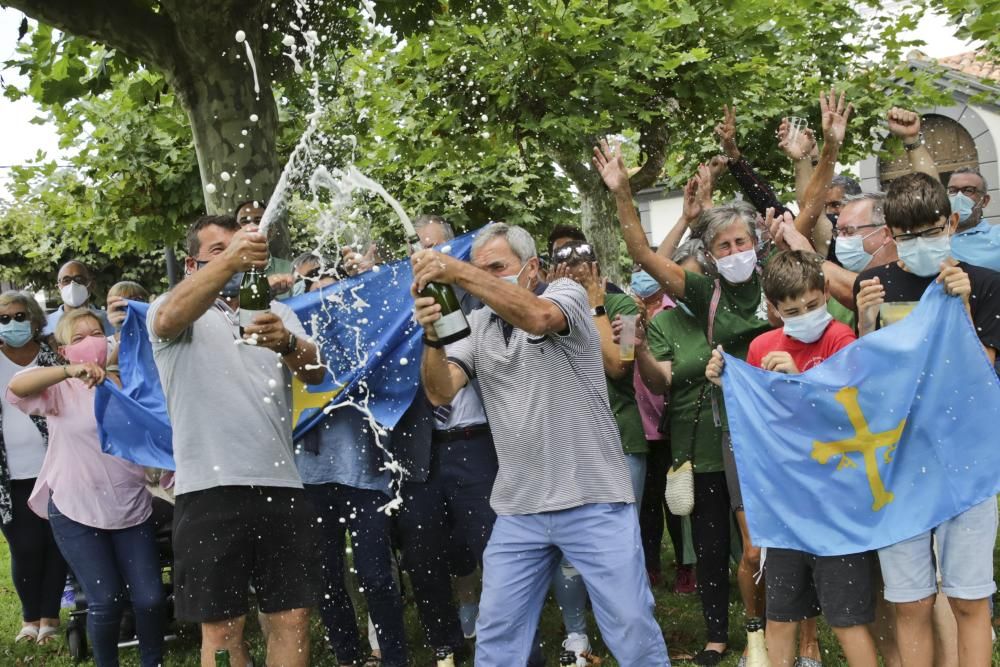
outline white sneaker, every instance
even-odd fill
[[[577,655],[577,667],[587,667],[588,662],[583,653],[590,652],[591,648],[587,635],[580,633],[569,633],[564,641],[562,646],[564,650],[571,651]]]

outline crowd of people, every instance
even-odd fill
[[[541,255],[527,230],[497,221],[477,231],[468,263],[438,250],[455,235],[445,218],[427,214],[414,221],[422,247],[411,255],[415,320],[424,328],[419,394],[386,441],[360,410],[338,408],[296,442],[291,427],[292,380],[315,386],[326,379],[320,347],[284,301],[373,268],[378,253],[347,250],[333,262],[314,253],[275,262],[259,230],[264,204],[243,201],[232,215],[200,216],[187,233],[184,279],[151,302],[146,317],[148,335],[171,421],[176,471],[162,475],[101,451],[94,387],[118,380],[118,341],[127,300],[149,300],[141,285],[119,282],[108,292],[106,311],[94,306],[95,276],[78,260],[59,267],[56,282],[63,304],[47,317],[31,294],[0,294],[0,515],[24,622],[15,640],[45,644],[57,638],[63,586],[70,571],[88,599],[87,629],[98,666],[118,665],[119,621],[132,608],[142,666],[170,664],[164,654],[165,604],[153,513],[153,494],[172,500],[174,617],[201,626],[201,665],[212,666],[221,650],[235,667],[253,664],[243,632],[254,605],[266,640],[268,666],[309,666],[310,612],[316,607],[339,666],[411,665],[401,586],[408,580],[423,633],[439,667],[461,663],[474,637],[477,667],[545,665],[539,618],[550,589],[562,613],[561,664],[596,664],[586,612],[590,605],[605,647],[625,667],[719,664],[736,649],[742,664],[813,667],[822,663],[816,619],[826,618],[850,667],[989,666],[997,506],[994,497],[905,542],[872,552],[823,556],[787,549],[759,550],[748,525],[722,392],[726,353],[768,371],[795,375],[817,365],[855,340],[892,323],[935,281],[964,302],[990,364],[1000,346],[1000,230],[982,218],[989,201],[987,183],[975,168],[957,169],[943,185],[913,111],[890,110],[887,128],[903,142],[913,172],[870,194],[835,169],[853,109],[832,91],[820,98],[821,138],[781,121],[777,147],[794,162],[797,201],[786,206],[738,148],[735,111],[727,109],[716,131],[724,152],[701,166],[684,188],[683,215],[659,245],[651,247],[640,223],[620,147],[603,142],[594,149],[593,166],[611,193],[634,270],[625,289],[608,280],[592,245],[577,226],[555,226]],[[654,611],[654,586],[701,599],[704,644],[689,654],[669,650]],[[430,282],[453,285],[468,316],[470,335],[444,345],[434,330],[442,305],[422,292]],[[269,311],[241,321],[238,295],[243,272],[266,267],[273,298]],[[730,561],[748,625],[746,647],[730,646]],[[405,470],[398,513],[381,511],[393,494],[385,448]],[[726,204],[713,201],[715,183],[729,172],[742,194]],[[666,531],[672,545],[674,581],[665,582],[661,545]],[[359,628],[354,598],[364,595],[369,628]],[[634,322],[634,355],[623,352]]]

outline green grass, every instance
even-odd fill
[[[15,645],[12,641],[20,626],[20,609],[17,597],[11,583],[8,552],[4,548],[0,554],[0,666],[58,667],[73,665],[63,640],[43,647],[24,644]],[[704,645],[704,627],[697,595],[675,595],[661,586],[655,589],[656,613],[672,653],[683,651],[696,652]],[[166,666],[198,667],[198,631],[188,628],[177,641],[168,644]],[[742,629],[744,617],[735,582],[731,587],[730,616],[730,653],[722,664],[728,667],[734,666],[745,643],[745,636]],[[562,636],[561,616],[551,598],[543,611],[542,626],[548,665],[555,665]],[[414,658],[413,664],[419,667],[433,665],[431,653],[423,647],[423,638],[412,600],[407,600],[406,623]],[[823,662],[826,667],[846,667],[839,645],[825,623],[820,620],[820,640]],[[337,663],[323,643],[323,631],[317,619],[313,620],[311,665],[334,667]],[[596,653],[604,658],[603,667],[617,667],[618,663],[610,657],[600,639],[592,615],[589,621],[590,634]],[[248,635],[260,665],[264,653],[260,633],[255,623],[248,623]],[[123,649],[121,661],[124,666],[138,665],[137,649]],[[664,562],[671,561],[670,544],[664,544]],[[664,573],[664,579],[672,583],[673,571],[669,567]],[[995,649],[993,664],[1000,664],[1000,649]],[[1000,551],[995,551],[995,567],[1000,565]],[[364,616],[360,616],[359,627],[363,629]],[[85,661],[84,665],[93,665],[93,661]],[[464,665],[473,664],[470,658]]]

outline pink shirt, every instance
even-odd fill
[[[112,530],[132,527],[145,521],[151,515],[151,496],[146,488],[144,468],[101,451],[94,408],[95,389],[87,387],[82,380],[68,379],[50,387],[37,395],[20,398],[7,389],[7,401],[28,414],[48,417],[49,441],[46,455],[28,503],[32,510],[43,518],[48,518],[48,503],[50,496],[61,513],[73,521],[95,528]]]
[[[664,397],[656,394],[649,390],[641,378],[637,363],[634,367],[634,384],[636,401],[640,414],[645,437],[649,441],[666,439],[668,434],[661,434],[658,429],[662,416],[664,405]],[[658,313],[665,309],[673,308],[677,304],[665,293],[660,307],[649,316],[650,320]]]

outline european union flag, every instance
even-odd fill
[[[368,409],[379,424],[388,429],[394,428],[417,394],[422,347],[422,328],[412,320],[412,270],[408,259],[379,266],[373,270],[340,281],[327,288],[285,301],[320,345],[322,362],[329,368],[324,384],[309,386],[293,379],[293,435],[296,440],[324,419],[329,408],[349,401]],[[107,381],[98,386],[95,407],[103,451],[145,466],[174,469],[171,431],[164,398],[147,333],[145,317],[148,305],[129,301],[128,313],[122,329],[119,355],[122,389]],[[468,259],[474,234],[470,233],[450,241],[444,249],[450,254],[464,260]]]
[[[932,284],[909,316],[848,346],[823,363],[799,375],[784,375],[755,368],[728,355],[723,376],[724,395],[749,529],[756,545],[801,550],[819,555],[841,555],[881,548],[923,533],[1000,492],[1000,454],[995,429],[1000,420],[1000,386],[960,299],[946,295],[939,284]]]

